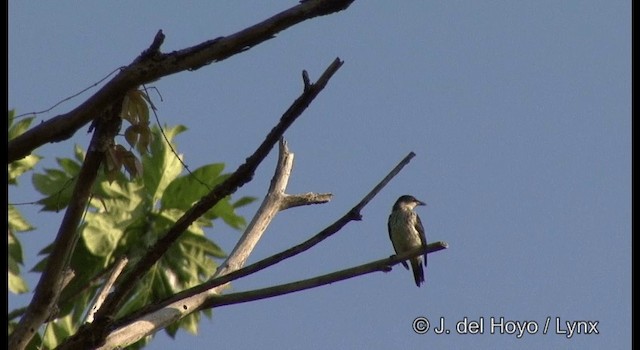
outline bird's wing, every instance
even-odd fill
[[[426,247],[427,243],[424,227],[423,226],[420,217],[416,213],[416,221],[414,226],[415,228],[419,234],[421,242],[423,247]],[[423,261],[425,268],[427,265],[427,254],[425,251],[424,255],[424,259]]]
[[[393,245],[393,239],[391,229],[391,216],[389,216],[388,223],[388,230],[389,238]],[[394,249],[395,251],[395,247],[394,245]]]
[[[396,252],[397,255],[397,250],[392,236],[391,227],[391,215],[388,220],[388,229],[389,237],[395,252]],[[408,270],[409,268],[408,263],[407,265],[406,261],[401,261],[402,265]]]

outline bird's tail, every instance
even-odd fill
[[[413,259],[412,261],[411,259],[411,264],[413,272],[415,282],[418,287],[425,281],[424,272],[421,261],[421,259]]]

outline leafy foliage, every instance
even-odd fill
[[[27,284],[20,274],[20,265],[23,265],[23,254],[22,247],[16,235],[17,232],[24,232],[33,230],[34,228],[22,215],[14,205],[8,205],[8,288],[10,292],[18,294],[27,292],[28,288]],[[39,161],[41,157],[34,155],[30,155],[22,159],[8,164],[8,181],[9,185],[17,185],[19,176],[32,169]],[[8,139],[11,140],[25,132],[33,121],[33,117],[26,118],[14,123],[15,110],[8,110]]]
[[[154,137],[149,126],[149,106],[154,107],[145,92],[136,89],[132,89],[126,94],[123,100],[120,116],[123,119],[128,121],[131,125],[125,129],[125,140],[142,155],[148,154],[149,145]],[[132,151],[128,150],[123,146],[118,144],[113,144],[107,151],[105,162],[105,172],[110,183],[113,182],[119,174],[122,165],[132,178],[138,176],[142,173],[142,164]]]
[[[64,338],[74,333],[82,322],[90,303],[104,279],[107,271],[120,256],[127,256],[131,266],[203,195],[227,177],[223,164],[209,164],[195,170],[192,174],[182,175],[182,165],[157,128],[153,128],[148,151],[143,154],[140,162],[145,171],[130,180],[119,171],[115,174],[108,169],[100,172],[92,190],[92,195],[83,221],[78,230],[79,240],[72,255],[70,265],[76,276],[62,292],[58,319],[50,323],[43,337],[45,347],[54,347]],[[224,257],[225,253],[216,243],[205,236],[204,227],[213,227],[219,218],[235,230],[245,226],[245,219],[234,212],[237,207],[251,203],[255,199],[244,197],[232,203],[230,198],[226,198],[190,226],[170,249],[137,284],[135,290],[120,311],[118,316],[125,315],[143,306],[200,283],[209,278],[215,271],[217,265],[214,259]],[[76,146],[74,158],[57,159],[58,168],[45,170],[33,176],[33,184],[45,197],[39,202],[45,210],[60,210],[68,205],[74,183],[84,158],[84,152]],[[194,313],[168,328],[167,332],[173,336],[179,328],[196,333],[200,314]],[[183,125],[163,130],[169,142],[185,129]],[[41,270],[46,263],[46,256],[34,269]],[[51,250],[50,245],[40,253],[46,254]]]

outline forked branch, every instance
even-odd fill
[[[125,325],[137,323],[143,320],[150,322],[147,316],[161,312],[169,314],[173,313],[178,314],[186,312],[190,313],[196,311],[188,308],[193,305],[191,301],[195,298],[201,303],[211,296],[211,291],[234,280],[257,272],[303,252],[309,249],[335,233],[350,222],[361,218],[360,211],[416,154],[410,152],[402,161],[355,206],[344,215],[319,233],[302,243],[272,256],[259,261],[253,264],[213,279],[200,285],[181,292],[161,302],[115,322],[114,326],[124,331]]]
[[[134,288],[137,280],[147,272],[192,223],[226,196],[236,192],[238,188],[250,181],[259,164],[265,159],[269,152],[288,128],[302,113],[324,88],[330,79],[344,63],[337,57],[314,84],[310,85],[293,103],[283,115],[278,123],[268,134],[263,142],[256,150],[238,169],[190,208],[147,252],[116,285],[114,292],[109,295],[100,310],[96,313],[94,323],[83,326],[77,333],[61,345],[60,349],[93,348],[102,344],[110,329],[115,314]]]

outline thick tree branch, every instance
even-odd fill
[[[158,51],[165,37],[160,30],[150,47],[146,50],[92,96],[79,106],[70,112],[56,116],[34,127],[8,143],[8,163],[25,157],[38,147],[46,143],[63,141],[71,137],[77,130],[90,121],[118,97],[139,86],[172,74],[188,70],[194,70],[208,64],[226,59],[274,37],[277,33],[308,19],[333,13],[346,9],[355,0],[310,0],[279,13],[257,24],[231,35],[210,40],[186,49],[164,54]]]
[[[96,125],[96,129],[89,146],[85,159],[79,172],[72,196],[55,239],[52,252],[48,256],[46,266],[35,289],[34,296],[25,313],[9,339],[9,349],[23,349],[40,327],[49,317],[48,310],[58,303],[58,298],[62,288],[61,284],[63,272],[66,268],[78,238],[77,229],[87,204],[88,199],[106,150],[111,144],[120,127],[121,121],[119,114],[123,98],[118,98],[116,102],[107,109]]]
[[[107,332],[110,328],[113,316],[135,286],[136,281],[148,271],[189,226],[193,222],[222,199],[231,194],[252,179],[254,172],[286,130],[302,113],[324,88],[329,80],[344,63],[337,57],[315,83],[302,93],[282,116],[279,123],[272,129],[258,148],[237,170],[194,205],[180,218],[176,222],[163,237],[159,239],[120,281],[116,286],[114,292],[107,298],[102,307],[96,314],[94,322],[90,325],[86,325],[60,347],[72,349],[79,348],[93,348],[103,343]]]
[[[259,300],[287,294],[317,287],[347,279],[378,271],[389,272],[392,266],[413,257],[419,256],[425,253],[431,253],[448,248],[447,242],[436,242],[428,245],[425,249],[420,248],[398,255],[394,255],[388,258],[383,259],[331,273],[303,280],[261,289],[249,291],[216,296],[210,296],[206,302],[202,304],[200,310],[217,307]]]

